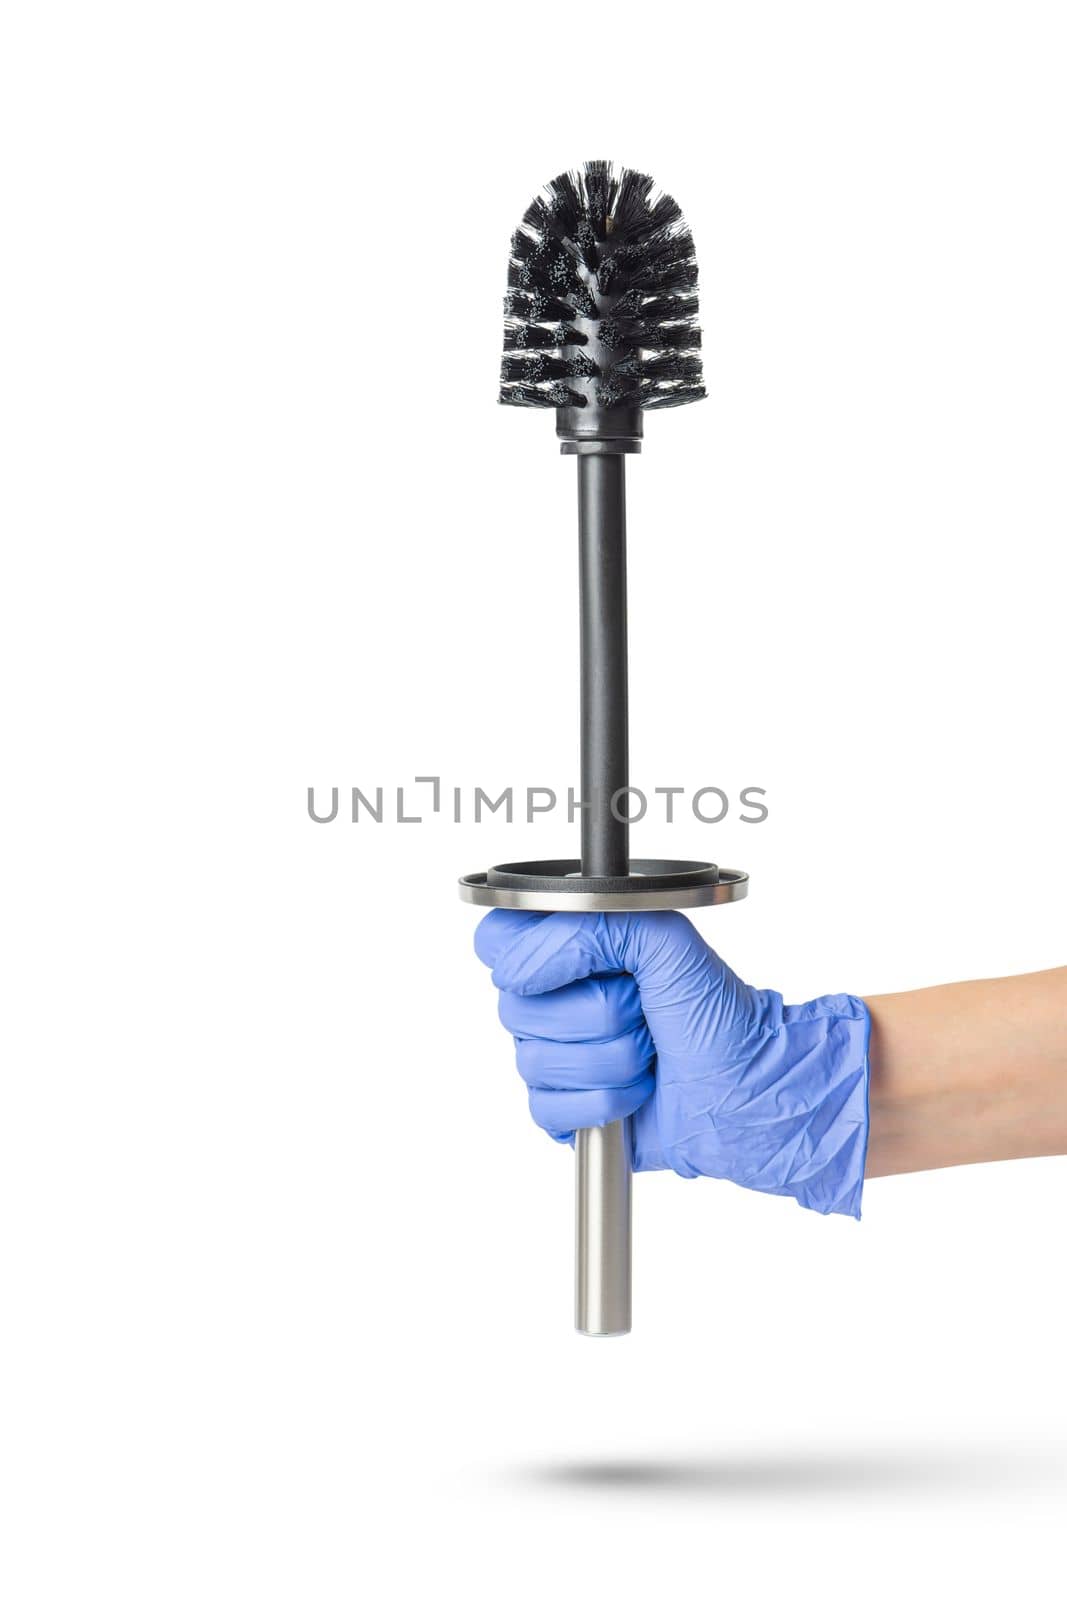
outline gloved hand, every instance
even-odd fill
[[[515,1038],[519,1071],[527,1083],[532,1116],[556,1139],[570,1141],[575,1129],[632,1116],[634,1170],[672,1169],[684,1177],[713,1176],[770,1194],[789,1195],[813,1211],[859,1216],[868,1133],[869,1015],[861,999],[839,994],[788,1007],[776,991],[750,989],[712,952],[686,917],[673,911],[626,914],[527,913],[493,909],[477,927],[476,949],[500,991],[500,1019]]]

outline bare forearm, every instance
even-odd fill
[[[957,984],[867,999],[871,1017],[871,1122],[866,1175],[870,1177],[970,1163],[1067,1153],[1067,966],[1023,976]]]

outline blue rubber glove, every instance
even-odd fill
[[[868,1134],[869,1014],[861,999],[839,994],[788,1007],[777,992],[747,987],[712,951],[685,917],[674,911],[629,914],[523,913],[493,909],[477,927],[476,949],[500,991],[500,1019],[515,1038],[519,1071],[528,1085],[531,1111],[538,1124],[559,1140],[571,1140],[574,1130],[632,1116],[634,1170],[671,1169],[684,1177],[713,1176],[767,1193],[790,1196],[811,1210],[859,1217]]]

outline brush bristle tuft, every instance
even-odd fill
[[[631,406],[651,409],[686,403],[704,397],[696,289],[698,272],[691,234],[673,197],[656,191],[651,176],[603,161],[591,161],[578,170],[560,174],[530,203],[511,241],[500,401],[522,406]]]

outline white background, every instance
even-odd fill
[[[600,1344],[571,1333],[571,1156],[533,1130],[454,877],[497,860],[570,851],[567,822],[314,826],[306,786],[570,783],[576,762],[574,466],[556,455],[549,417],[494,405],[507,237],[535,188],[562,167],[602,154],[649,169],[680,198],[698,241],[710,400],[648,421],[646,452],[630,469],[634,781],[768,789],[766,824],[647,824],[638,844],[748,868],[751,899],[700,920],[744,977],[798,1000],[840,989],[862,994],[1064,962],[1063,573],[1067,343],[1067,22],[1056,4],[782,4],[540,9],[219,3],[57,5],[6,6],[2,38],[4,859],[0,1588],[12,1600],[554,1594],[1049,1594],[1061,1586],[1067,1451],[1063,1276],[1067,1159],[890,1179],[869,1186],[861,1226],[713,1183],[637,1180],[635,1334]]]

